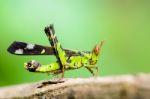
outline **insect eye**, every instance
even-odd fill
[[[41,63],[36,62],[35,61],[33,65],[36,67],[42,66],[39,64]]]
[[[28,67],[31,67],[31,63],[28,63]]]

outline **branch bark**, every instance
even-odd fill
[[[51,84],[44,86],[41,88],[37,88],[41,82],[33,83],[29,84],[25,84],[7,87],[4,87],[0,88],[0,99],[4,99],[6,98],[11,99],[9,98],[34,99],[150,99],[150,74],[139,74],[137,75],[127,75],[119,76],[103,77],[99,77],[93,78],[95,77],[89,78],[69,78],[65,79],[65,82],[56,84]]]

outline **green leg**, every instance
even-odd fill
[[[63,65],[62,70],[61,78],[65,77],[64,76],[64,74],[65,70]]]
[[[98,76],[98,67],[94,67],[86,66],[84,67],[89,70],[92,74],[94,76]],[[96,71],[95,73],[93,69],[96,69]]]
[[[52,46],[55,53],[55,55],[57,59],[60,64],[62,72],[62,77],[64,77],[65,65],[67,62],[66,58],[66,54],[60,43],[59,43],[55,33],[53,25],[49,25],[51,26],[45,28],[45,32],[51,45]]]
[[[86,66],[85,65],[86,70],[87,68],[93,76],[95,75],[94,71],[90,68]]]

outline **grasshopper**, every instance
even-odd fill
[[[97,75],[98,71],[98,66],[97,68],[96,64],[100,55],[101,48],[103,44],[103,41],[95,46],[92,50],[93,51],[81,51],[66,49],[64,49],[58,40],[56,35],[55,32],[54,28],[52,24],[48,25],[50,26],[45,27],[45,29],[44,30],[49,42],[51,46],[51,47],[35,44],[26,43],[24,42],[20,42],[16,41],[11,44],[7,50],[12,54],[19,55],[55,55],[57,61],[53,63],[45,65],[42,65],[38,62],[34,60],[24,63],[24,65],[25,69],[31,72],[47,73],[52,74],[61,74],[61,77],[64,77],[64,72],[67,70],[71,70],[78,69],[82,67],[84,67],[93,75]],[[94,71],[95,69],[96,71],[96,72]]]

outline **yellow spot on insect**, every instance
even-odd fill
[[[45,53],[45,49],[44,48],[41,52],[41,54],[44,54]]]

